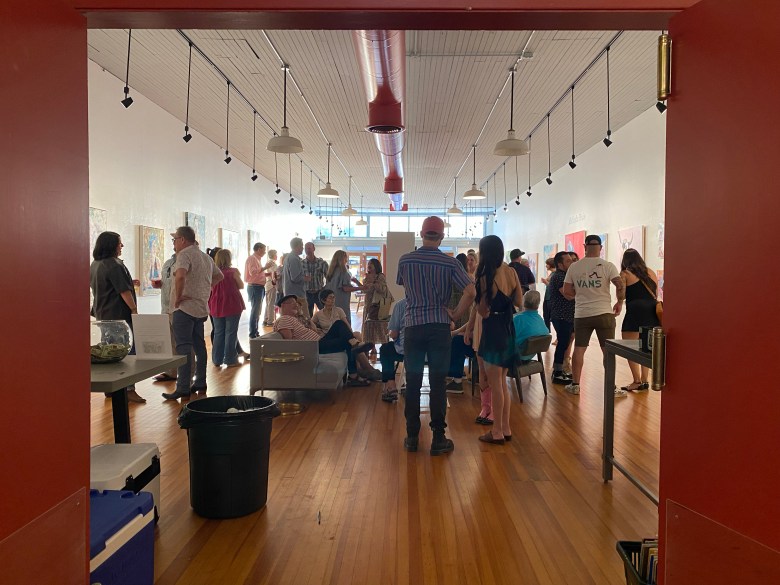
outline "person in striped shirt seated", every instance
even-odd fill
[[[343,351],[347,353],[347,365],[349,374],[347,382],[347,386],[366,386],[371,383],[357,374],[356,359],[357,354],[369,351],[372,346],[371,344],[360,344],[344,321],[336,320],[324,335],[311,328],[304,325],[298,317],[299,309],[298,297],[293,294],[283,296],[277,304],[281,312],[281,316],[275,321],[273,329],[285,339],[306,340],[319,341],[319,354],[331,354]]]
[[[432,216],[424,220],[421,231],[423,246],[401,257],[398,265],[397,284],[404,286],[407,305],[404,320],[404,350],[407,384],[405,399],[405,411],[407,434],[403,447],[410,452],[417,451],[420,426],[420,394],[426,357],[429,368],[430,394],[430,426],[433,433],[430,454],[437,455],[451,452],[454,448],[453,442],[445,437],[446,419],[446,401],[445,380],[449,367],[451,346],[450,321],[458,319],[473,302],[476,295],[475,286],[459,262],[438,249],[444,237],[444,222],[440,217]],[[447,311],[453,285],[463,290],[463,295],[455,311]]]

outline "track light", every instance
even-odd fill
[[[187,89],[186,111],[185,120],[185,134],[183,137],[184,142],[187,143],[192,139],[192,135],[189,132],[189,114],[190,96],[191,76],[192,54],[192,49],[193,45],[192,42],[189,42],[188,78]]]
[[[267,150],[277,153],[299,153],[303,151],[303,147],[300,140],[289,135],[289,129],[287,126],[287,105],[286,101],[287,89],[287,79],[289,67],[286,63],[282,67],[284,74],[284,96],[283,100],[284,106],[283,125],[280,131],[280,135],[275,135],[268,141]]]
[[[258,177],[256,173],[255,169],[253,169],[253,175],[251,176],[251,180],[254,181],[256,181]]]
[[[548,185],[551,185],[553,182],[549,173],[547,177],[545,180]]]
[[[230,103],[230,89],[231,83],[228,79],[227,84],[227,97],[226,120],[226,142],[225,153],[226,157],[223,161],[227,164],[231,164],[232,158],[229,154],[229,125]]]
[[[660,113],[664,113],[667,108],[665,102],[668,98],[671,92],[670,84],[671,80],[670,74],[671,68],[671,58],[672,42],[668,34],[662,32],[658,39],[658,57],[657,86],[657,97],[658,101],[656,107]]]
[[[515,200],[515,204],[518,206],[520,205],[520,201],[519,194]]]
[[[292,204],[294,201],[294,197],[291,196],[289,200],[290,201],[288,202]]]
[[[301,209],[303,210],[305,208],[305,204],[303,203],[301,203],[300,208]]]
[[[606,65],[607,87],[607,117],[608,127],[606,136],[603,142],[606,148],[612,146],[611,133],[611,122],[610,99],[610,60],[609,62],[610,49],[609,44],[606,48]]]
[[[510,110],[510,129],[508,130],[507,139],[501,141],[497,143],[494,149],[494,154],[502,156],[519,156],[528,154],[528,145],[523,141],[515,138],[515,132],[513,128],[514,89],[515,66],[511,68],[511,87]]]
[[[278,205],[280,203],[278,199],[274,199],[274,203]]]
[[[313,214],[313,210],[310,209],[308,213],[310,214],[308,215],[312,215]]]
[[[278,194],[282,191],[281,190],[278,185],[277,183],[276,186],[275,193]]]
[[[656,107],[660,114],[665,112],[667,108],[666,104],[661,101],[657,101]]]
[[[575,161],[575,155],[572,155],[571,161],[568,162],[568,166],[572,169],[576,168],[577,165]]]
[[[133,99],[129,95],[129,75],[130,55],[131,41],[132,29],[129,29],[128,34],[128,44],[127,59],[126,78],[124,88],[124,92],[125,98],[120,102],[125,108],[129,108],[133,103]]]

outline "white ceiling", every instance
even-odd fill
[[[544,179],[548,169],[546,113],[614,37],[617,31],[407,31],[406,144],[404,152],[405,200],[411,208],[443,208],[445,193],[452,204],[453,178],[458,174],[458,200],[472,182],[471,146],[478,140],[476,173],[478,186],[484,184],[506,159],[492,154],[494,143],[505,138],[509,123],[509,70],[524,49],[533,52],[533,59],[520,61],[516,74],[514,127],[521,138],[542,122],[532,139],[531,184]],[[349,31],[185,30],[185,34],[212,60],[258,111],[257,126],[256,170],[274,182],[274,156],[264,148],[270,136],[282,126],[282,58],[305,99],[288,83],[288,127],[303,143],[304,179],[301,187],[299,155],[292,156],[292,194],[309,201],[309,168],[313,169],[315,201],[319,178],[326,179],[327,141],[334,143],[330,179],[346,206],[349,174],[353,176],[352,204],[357,207],[363,193],[365,207],[386,209],[390,201],[383,192],[382,165],[372,137],[363,129],[367,122],[366,99]],[[130,95],[139,92],[180,120],[185,119],[189,43],[174,30],[133,30],[129,77]],[[613,133],[655,103],[656,32],[623,32],[610,50],[611,124]],[[193,52],[189,122],[197,140],[205,137],[225,149],[227,84],[197,52]],[[603,139],[606,132],[606,63],[602,57],[575,86],[575,146],[578,154]],[[89,58],[124,82],[127,61],[127,30],[89,30]],[[252,108],[230,91],[230,155],[253,167]],[[571,156],[571,102],[568,96],[550,116],[551,171],[572,172],[566,165]],[[507,160],[508,199],[515,197],[517,182],[522,194],[528,182],[528,157],[519,158],[519,178],[515,176],[515,160]],[[279,155],[279,186],[290,191],[288,155]],[[499,172],[498,206],[503,205],[503,172]],[[496,187],[490,179],[491,204]]]

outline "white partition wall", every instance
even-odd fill
[[[404,288],[396,284],[398,263],[401,256],[414,250],[415,244],[414,234],[411,232],[387,232],[386,255],[384,261],[384,265],[388,285],[393,296],[397,300],[405,297]]]

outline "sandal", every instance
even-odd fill
[[[633,382],[627,386],[621,387],[621,390],[627,391],[627,392],[640,390],[642,387],[642,383],[638,381]]]
[[[476,423],[481,425],[485,425],[486,426],[494,424],[494,421],[486,417],[477,416],[475,420]]]
[[[364,387],[370,385],[370,382],[364,378],[358,377],[352,378],[348,378],[346,384],[347,386],[352,387]]]
[[[488,443],[493,444],[497,444],[502,445],[506,442],[504,438],[498,439],[493,438],[492,433],[489,432],[484,435],[478,437],[479,441]]]
[[[649,382],[642,382],[639,387],[636,391],[641,392],[643,392],[649,390]]]
[[[381,396],[381,400],[390,403],[392,403],[398,400],[398,391],[394,389],[392,390],[387,390],[383,392]]]

